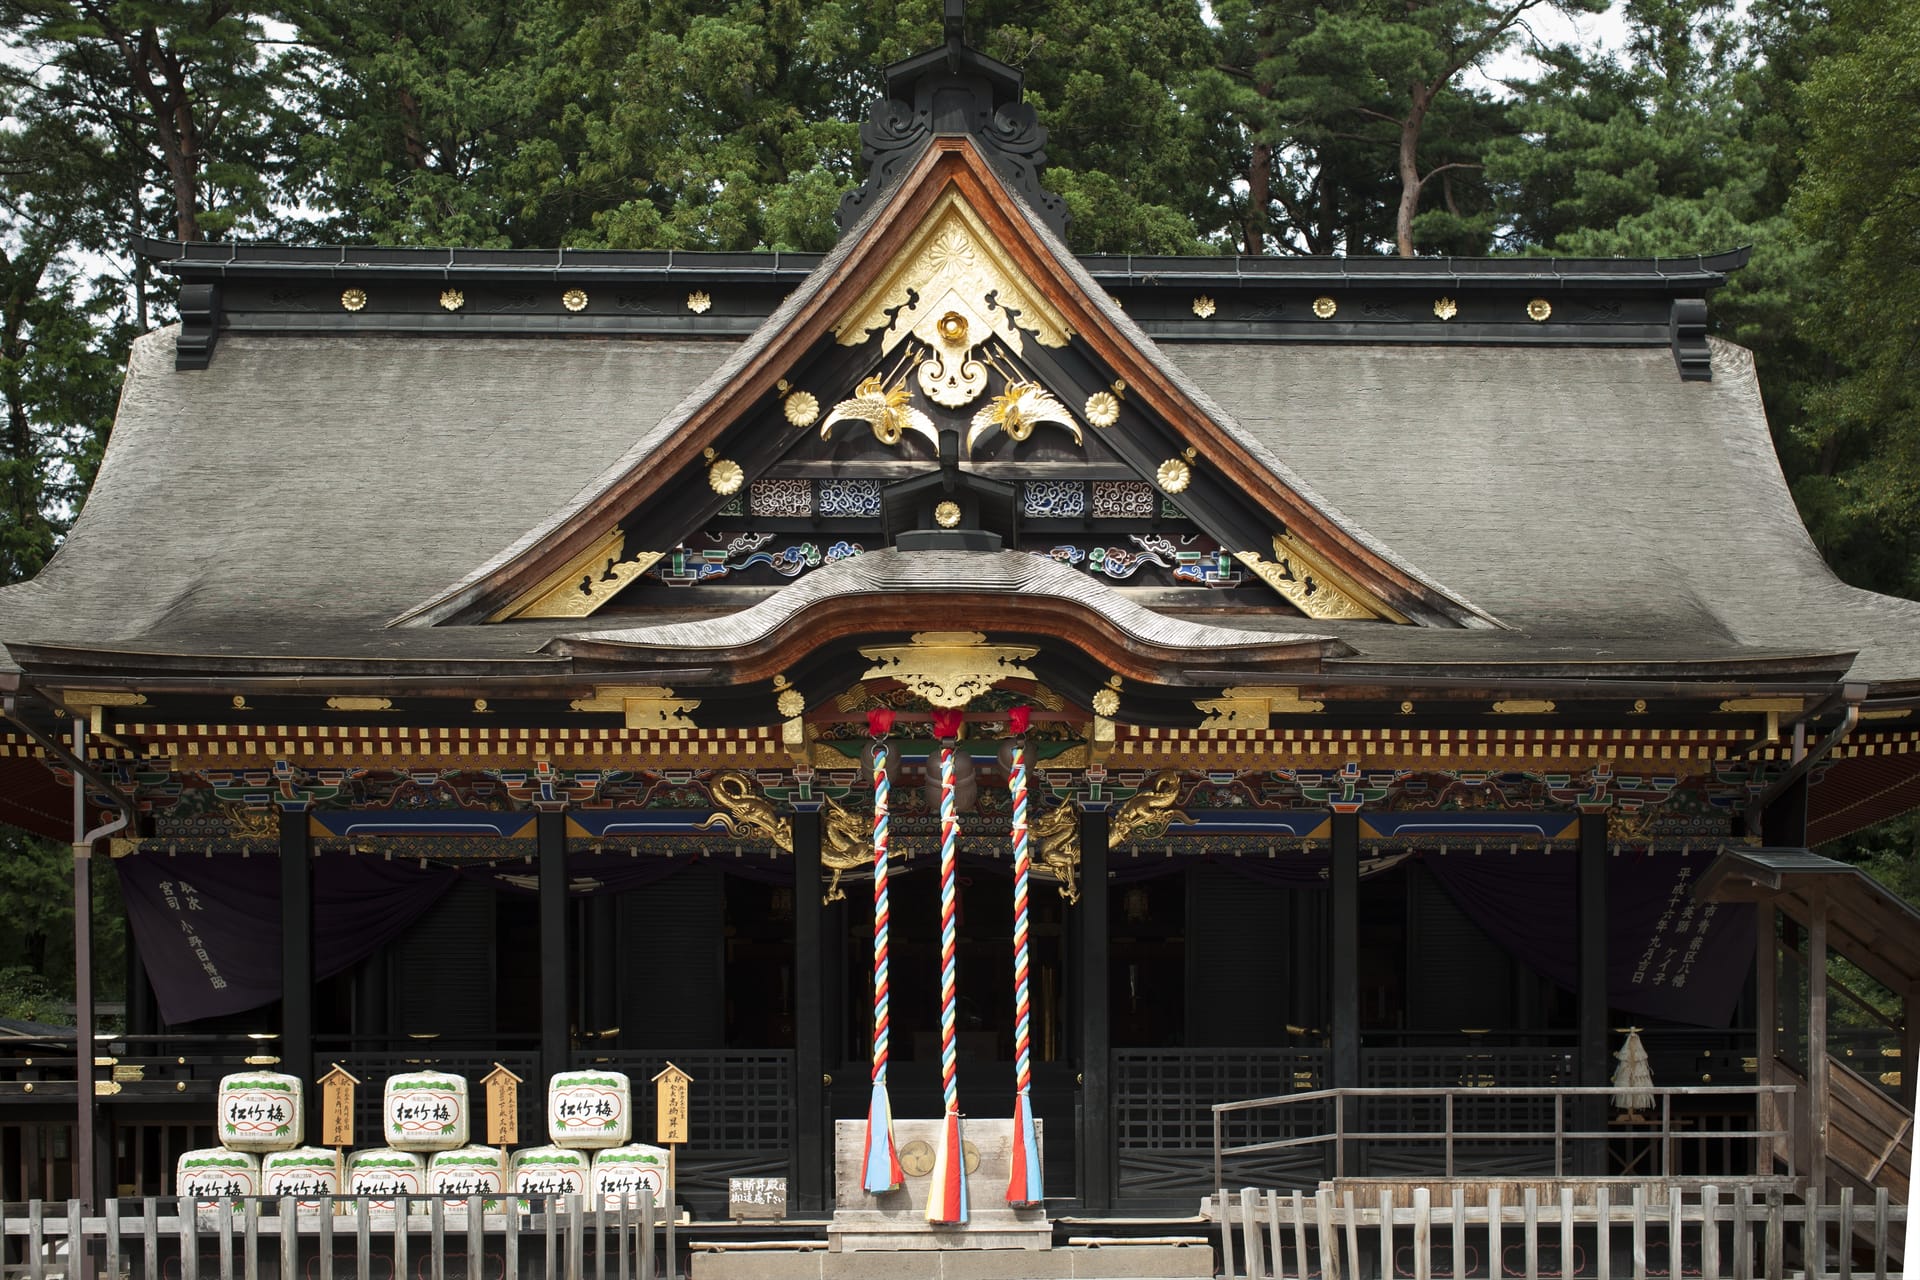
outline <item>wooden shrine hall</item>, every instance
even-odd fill
[[[1488,1128],[1553,1120],[1514,1090],[1607,1085],[1632,1025],[1656,1086],[1750,1085],[1781,916],[1692,891],[1723,850],[1803,850],[1920,805],[1920,606],[1846,587],[1822,564],[1782,480],[1749,352],[1708,336],[1708,299],[1745,253],[1644,261],[1075,257],[1018,74],[958,42],[895,66],[862,134],[866,171],[827,255],[438,250],[148,242],[142,250],[179,280],[181,322],[138,339],[100,478],[67,541],[37,579],[0,590],[0,819],[75,844],[77,893],[116,886],[130,925],[126,1023],[81,1055],[53,1029],[22,1031],[0,1062],[0,1199],[169,1193],[175,1153],[206,1142],[218,1077],[266,1058],[310,1082],[339,1063],[368,1087],[423,1062],[473,1078],[502,1063],[527,1081],[597,1063],[646,1079],[671,1060],[694,1078],[681,1194],[697,1216],[723,1216],[730,1176],[784,1176],[796,1215],[833,1209],[834,1122],[866,1118],[874,1083],[876,758],[887,766],[892,1115],[940,1117],[954,1063],[968,1117],[1011,1117],[1021,1096],[1044,1125],[1048,1206],[1088,1218],[1187,1213],[1215,1187],[1213,1105],[1316,1090],[1489,1088]],[[1694,1173],[1771,1174],[1712,1132],[1753,1127],[1753,1095],[1674,1100]],[[1832,1045],[1892,1094],[1915,1079],[1903,1011],[1887,1029],[1834,1025]],[[1333,1171],[1323,1146],[1243,1161],[1234,1186],[1313,1187]],[[1343,1156],[1348,1174],[1438,1175],[1434,1144],[1396,1139]],[[1580,1171],[1618,1173],[1640,1132],[1608,1116]],[[1387,1130],[1438,1123],[1412,1103]],[[1518,1167],[1505,1147],[1460,1167]]]

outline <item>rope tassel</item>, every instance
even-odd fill
[[[874,793],[874,880],[872,1089],[863,1156],[863,1187],[869,1194],[883,1194],[898,1189],[905,1179],[895,1144],[887,1082],[890,1031],[888,843],[889,839],[889,749],[884,739],[894,717],[890,710],[869,711],[869,726],[875,740],[869,752]]]
[[[941,1041],[941,1070],[945,1114],[928,1193],[926,1219],[932,1224],[955,1225],[968,1222],[969,1210],[957,1082],[957,849],[959,828],[954,790],[954,742],[961,728],[961,712],[944,710],[935,712],[940,781]]]

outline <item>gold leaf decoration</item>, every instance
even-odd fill
[[[1202,295],[1195,299],[1192,305],[1192,311],[1198,318],[1205,319],[1211,318],[1216,312],[1217,308],[1215,301],[1210,296]]]
[[[465,303],[464,292],[454,289],[445,289],[439,297],[439,305],[448,312],[455,312],[462,308]]]
[[[898,445],[907,429],[920,433],[938,452],[938,433],[931,419],[923,412],[910,404],[911,394],[903,380],[888,387],[878,375],[864,380],[855,387],[855,397],[838,402],[821,425],[820,434],[823,439],[830,438],[833,426],[842,421],[853,420],[868,422],[880,443],[890,446]]]
[[[740,464],[730,459],[721,458],[714,461],[708,470],[708,482],[714,492],[724,496],[734,494],[740,490],[744,482],[744,472]]]
[[[562,296],[562,303],[566,310],[577,313],[585,309],[588,304],[588,296],[582,289],[574,288],[564,292]]]
[[[1021,663],[1038,655],[1036,647],[988,644],[985,634],[974,632],[915,632],[910,644],[859,649],[860,654],[874,663],[862,679],[894,679],[936,707],[963,707],[974,698],[1007,679],[1034,680],[1033,672]]]
[[[1552,313],[1551,303],[1546,298],[1536,297],[1528,302],[1526,310],[1529,317],[1536,322],[1543,322],[1549,319]]]
[[[1336,314],[1338,307],[1336,300],[1330,296],[1323,295],[1316,298],[1312,304],[1312,310],[1316,317],[1323,319],[1330,319]]]
[[[1156,475],[1160,487],[1169,494],[1176,494],[1186,491],[1191,481],[1191,469],[1188,463],[1181,459],[1169,459],[1161,464]]]
[[[1452,320],[1458,313],[1458,305],[1451,297],[1442,297],[1433,304],[1433,314],[1442,321]]]
[[[1093,695],[1091,702],[1092,709],[1098,715],[1110,718],[1118,712],[1120,705],[1120,696],[1114,689],[1102,688]]]
[[[934,203],[910,241],[894,256],[877,279],[834,324],[835,337],[842,346],[857,346],[879,335],[879,350],[889,356],[913,338],[930,347],[956,353],[996,337],[1015,353],[1022,353],[1029,337],[1048,347],[1064,347],[1073,333],[1064,315],[1029,281],[1016,260],[958,192],[949,190]]]
[[[1117,399],[1111,392],[1101,391],[1088,397],[1083,410],[1084,417],[1092,425],[1098,428],[1110,427],[1118,420],[1120,406]]]
[[[365,290],[357,287],[351,287],[344,290],[341,295],[341,305],[346,311],[356,313],[364,309],[368,301],[368,296]]]
[[[939,503],[935,508],[934,515],[937,524],[942,528],[951,529],[957,527],[960,522],[962,515],[961,507],[948,499]]]
[[[812,393],[804,391],[795,391],[785,399],[784,414],[789,423],[798,427],[808,427],[818,420],[820,408],[819,401]]]
[[[966,447],[971,451],[981,436],[997,425],[1015,442],[1025,442],[1036,425],[1047,422],[1056,423],[1073,433],[1076,443],[1083,443],[1081,431],[1067,408],[1040,384],[1024,381],[1011,383],[973,417]]]
[[[687,308],[695,314],[704,314],[712,307],[712,299],[706,291],[694,291],[687,297]]]
[[[798,690],[790,688],[781,692],[776,699],[777,710],[784,717],[790,718],[802,715],[806,707],[806,699]]]
[[[1273,537],[1273,561],[1267,561],[1259,552],[1237,551],[1233,557],[1309,617],[1324,619],[1384,619],[1402,624],[1408,619],[1353,581],[1292,535],[1283,533]]]

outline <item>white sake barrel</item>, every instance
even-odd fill
[[[384,1135],[391,1148],[409,1151],[439,1151],[459,1148],[468,1145],[469,1125],[467,1080],[462,1076],[438,1072],[421,1072],[390,1076],[386,1082],[383,1097]]]
[[[258,1195],[260,1173],[258,1157],[250,1153],[222,1148],[189,1150],[179,1157],[176,1167],[176,1195],[199,1199],[216,1199]]]
[[[507,1158],[500,1150],[488,1147],[470,1146],[431,1155],[428,1170],[429,1193],[434,1196],[463,1200],[475,1196],[492,1197],[484,1202],[483,1210],[497,1210],[499,1196],[507,1190],[508,1178]]]
[[[556,1145],[579,1149],[612,1148],[632,1141],[632,1093],[629,1079],[624,1073],[601,1070],[561,1072],[551,1078],[548,1091],[548,1119],[550,1140]]]
[[[525,1195],[585,1195],[588,1191],[590,1175],[590,1156],[584,1151],[553,1146],[523,1148],[513,1154],[513,1189],[515,1193]]]
[[[301,1081],[295,1076],[269,1071],[252,1071],[224,1076],[217,1093],[217,1133],[223,1145],[232,1150],[260,1152],[288,1150],[299,1146],[305,1137]]]
[[[637,1205],[642,1191],[650,1192],[655,1206],[665,1207],[669,1154],[664,1148],[634,1144],[599,1151],[594,1154],[592,1165],[592,1194],[601,1197],[610,1206],[617,1206],[623,1198],[629,1198]]]
[[[405,1195],[413,1198],[408,1211],[424,1213],[428,1210],[423,1200],[427,1187],[426,1157],[416,1153],[387,1148],[375,1148],[353,1152],[347,1160],[347,1194],[368,1197],[373,1210],[393,1212],[398,1196]]]
[[[298,1209],[315,1210],[323,1207],[322,1197],[340,1194],[340,1173],[335,1153],[331,1149],[302,1147],[286,1151],[269,1153],[261,1158],[260,1186],[262,1195],[274,1197],[293,1196],[299,1201]]]

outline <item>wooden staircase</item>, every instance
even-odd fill
[[[1835,1197],[1844,1186],[1871,1197],[1875,1188],[1885,1186],[1896,1203],[1907,1202],[1913,1155],[1913,1113],[1841,1059],[1828,1056],[1828,1096],[1824,1110],[1828,1117],[1828,1161],[1826,1194]]]

